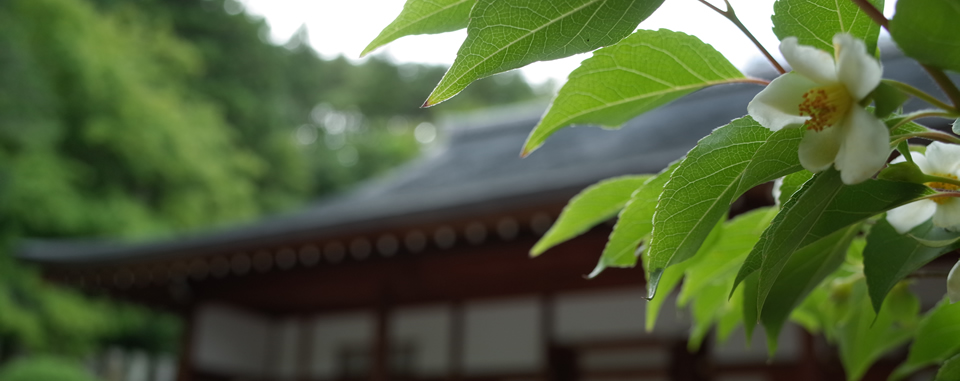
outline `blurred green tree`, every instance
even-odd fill
[[[107,344],[164,352],[175,351],[179,321],[170,316],[87,296],[45,283],[36,271],[10,260],[9,251],[18,238],[146,237],[229,223],[299,206],[306,200],[339,190],[411,158],[419,151],[412,127],[435,118],[438,109],[418,109],[419,102],[446,71],[442,67],[406,64],[400,66],[377,56],[357,65],[342,57],[326,61],[310,48],[305,29],[281,47],[265,41],[266,22],[242,13],[228,14],[223,0],[8,0],[0,2],[0,364],[14,353],[82,354]],[[533,99],[541,95],[515,74],[508,78],[482,80],[441,109],[449,112]]]
[[[78,362],[56,357],[48,356],[37,357],[18,360],[0,370],[0,381],[96,381],[97,379],[85,370]]]

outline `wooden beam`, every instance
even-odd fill
[[[386,381],[390,379],[390,349],[391,349],[389,324],[390,314],[390,309],[389,296],[384,293],[381,297],[380,302],[376,311],[376,323],[372,348],[372,357],[371,381]]]
[[[222,302],[277,315],[326,312],[338,310],[367,308],[380,304],[381,286],[391,290],[392,306],[450,302],[456,300],[503,297],[534,293],[644,285],[642,269],[611,269],[595,279],[588,280],[584,277],[595,265],[609,234],[609,228],[603,227],[594,230],[577,239],[561,245],[537,258],[529,258],[528,250],[536,241],[536,236],[523,236],[512,242],[498,241],[479,246],[461,245],[449,250],[434,249],[418,254],[403,253],[391,258],[369,258],[363,261],[349,261],[337,264],[322,264],[315,267],[229,277],[222,280],[198,282],[193,287],[197,300]],[[311,290],[307,292],[296,292],[292,290]]]

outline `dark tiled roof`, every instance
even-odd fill
[[[756,85],[739,84],[714,87],[700,91],[634,119],[617,131],[590,127],[567,128],[550,137],[544,146],[525,159],[518,156],[525,139],[543,112],[542,107],[484,114],[454,122],[444,130],[446,141],[427,154],[384,177],[362,184],[349,193],[315,203],[296,213],[266,218],[251,224],[151,242],[27,241],[17,253],[20,258],[43,263],[80,264],[126,261],[225,250],[253,243],[274,244],[352,231],[395,227],[418,222],[429,223],[476,213],[504,210],[533,203],[564,200],[586,185],[611,176],[635,173],[655,173],[683,155],[713,129],[743,115],[747,104],[762,87]],[[903,58],[885,59],[885,73],[887,77],[910,83],[935,94],[940,93],[914,62]],[[921,102],[912,99],[907,109],[923,108]]]

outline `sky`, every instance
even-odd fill
[[[270,38],[277,43],[286,42],[301,26],[306,25],[311,45],[326,59],[341,55],[359,62],[359,54],[370,41],[399,14],[403,7],[405,0],[238,0],[248,13],[264,17],[271,28]],[[757,49],[730,21],[695,0],[667,0],[654,14],[638,26],[642,29],[668,29],[694,35],[715,48],[740,68],[762,59]],[[385,54],[396,63],[422,63],[450,65],[456,57],[456,52],[466,36],[465,30],[442,34],[409,36],[394,41],[372,54]],[[772,32],[770,19],[774,0],[730,0],[739,18],[764,46],[779,59],[778,40]],[[518,70],[532,83],[543,83],[551,79],[558,83],[564,82],[568,74],[584,59],[589,58],[590,52],[563,59],[534,63]],[[884,14],[891,15],[894,1],[889,1]],[[711,0],[717,7],[725,8],[723,1]]]

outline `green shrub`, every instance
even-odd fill
[[[39,356],[20,359],[9,363],[0,369],[0,381],[98,381],[98,379],[85,370],[79,363],[64,358],[45,356]]]

